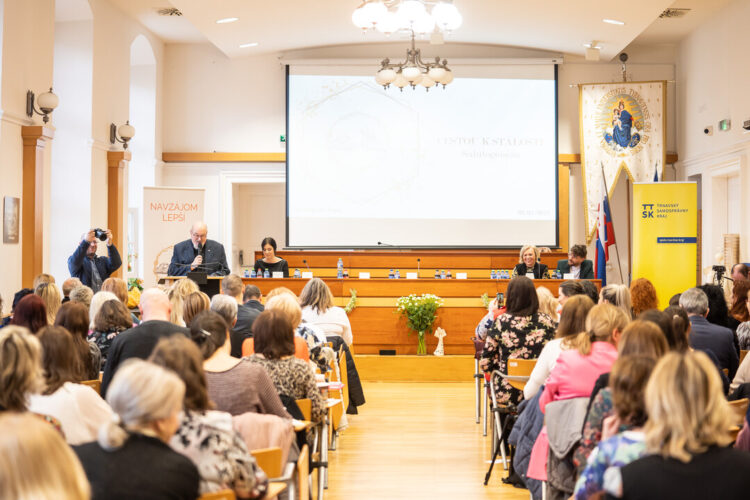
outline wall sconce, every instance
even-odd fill
[[[35,112],[43,117],[43,121],[45,124],[49,122],[49,116],[59,103],[59,97],[52,92],[52,87],[49,91],[39,95],[36,100],[38,106],[41,110],[37,110],[34,105],[35,95],[31,90],[27,90],[26,109],[26,114],[30,119]]]
[[[120,126],[118,129],[113,122],[110,125],[110,143],[115,145],[115,142],[119,142],[123,144],[123,149],[128,149],[128,142],[134,137],[135,133],[135,128],[129,124],[129,119],[125,124]]]

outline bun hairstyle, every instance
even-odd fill
[[[590,354],[593,342],[600,341],[611,342],[614,330],[623,331],[628,324],[629,320],[625,313],[620,309],[610,304],[598,304],[591,309],[586,320],[586,331],[578,336],[571,344],[572,347],[577,349],[579,353],[585,356]]]
[[[227,334],[229,329],[225,320],[218,313],[209,310],[198,313],[193,319],[190,326],[192,339],[200,349],[204,360],[210,358],[217,350],[223,346],[227,339]]]
[[[106,400],[114,412],[112,420],[99,429],[98,442],[106,450],[111,451],[120,448],[128,438],[128,431],[138,431],[144,429],[152,422],[169,417],[182,408],[185,391],[185,385],[175,373],[152,363],[138,359],[130,359],[118,369],[108,389]]]

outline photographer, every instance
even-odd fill
[[[112,242],[112,234],[110,230],[92,229],[82,236],[82,240],[73,254],[68,258],[68,266],[71,276],[80,279],[83,284],[91,288],[95,293],[99,291],[104,280],[120,267],[122,263],[119,252]],[[96,255],[97,249],[97,238],[102,241],[106,241],[108,250],[108,257],[101,257]]]

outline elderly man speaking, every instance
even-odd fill
[[[168,271],[169,276],[183,276],[192,271],[201,271],[213,276],[224,276],[230,273],[223,245],[213,240],[207,239],[207,225],[203,222],[195,222],[190,230],[190,239],[186,240],[174,245],[172,259]]]

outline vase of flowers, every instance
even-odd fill
[[[431,294],[424,294],[420,295],[413,294],[398,298],[396,313],[406,318],[408,328],[416,333],[418,342],[417,347],[417,355],[426,355],[426,347],[425,334],[431,333],[433,325],[436,319],[436,315],[437,309],[443,305],[443,300],[438,296]]]

